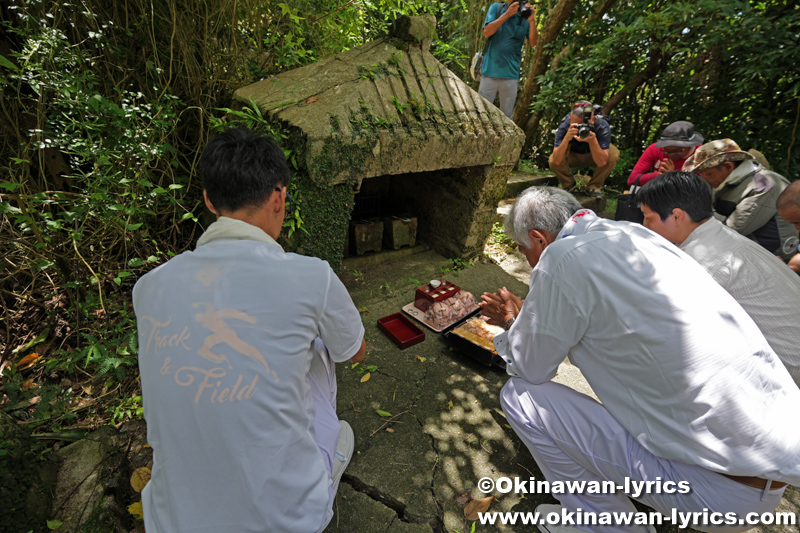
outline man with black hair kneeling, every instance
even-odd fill
[[[142,277],[134,287],[133,299],[139,330],[139,362],[144,410],[153,457],[152,478],[141,493],[147,533],[322,532],[333,517],[332,505],[341,476],[353,453],[353,429],[337,417],[335,362],[360,362],[365,354],[364,327],[349,294],[329,265],[320,259],[285,252],[276,241],[283,225],[290,173],[283,152],[272,139],[245,129],[232,129],[214,137],[204,149],[199,162],[206,205],[217,217],[198,240],[196,250],[182,253]]]
[[[701,177],[692,173],[676,171],[664,174],[646,183],[639,193],[645,226],[677,245],[700,264],[721,286],[731,294],[758,326],[795,381],[800,387],[800,351],[797,344],[797,326],[800,322],[800,278],[777,257],[755,242],[721,223],[713,217],[711,188]]]
[[[484,293],[481,308],[491,321],[508,329],[493,339],[511,377],[500,392],[501,405],[510,425],[529,450],[549,481],[612,481],[616,487],[644,483],[669,489],[629,494],[668,517],[675,511],[723,517],[725,523],[714,525],[693,519],[691,525],[697,530],[734,533],[753,527],[738,521],[748,513],[769,513],[778,506],[787,483],[800,484],[800,428],[795,422],[800,391],[747,312],[696,262],[664,239],[640,225],[598,218],[562,189],[533,187],[523,192],[514,203],[505,225],[533,268],[528,296],[522,302],[503,288],[496,294]],[[626,493],[599,494],[589,492],[555,494],[566,512],[591,511],[606,518],[637,511]],[[566,357],[581,370],[602,404],[566,386],[551,382]],[[579,528],[563,524],[538,526],[546,533],[647,532],[650,526],[582,522]],[[562,511],[559,506],[544,504],[536,508],[540,515]]]

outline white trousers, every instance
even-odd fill
[[[499,95],[500,104],[499,107],[508,118],[512,118],[513,110],[515,105],[519,81],[515,79],[507,79],[482,76],[479,86],[479,94],[494,105],[495,98]]]
[[[336,403],[337,387],[335,369],[335,364],[330,358],[326,347],[321,339],[316,338],[314,348],[314,354],[307,377],[315,407],[314,425],[316,434],[317,444],[324,458],[328,472],[332,473],[334,459],[341,426],[336,411]],[[331,486],[330,497],[330,504],[332,506],[336,491]]]
[[[685,512],[735,512],[741,519],[749,512],[770,512],[778,506],[785,488],[767,491],[746,486],[719,474],[695,465],[659,458],[648,451],[597,401],[564,385],[549,382],[535,386],[519,378],[511,378],[502,389],[500,397],[503,410],[511,426],[529,450],[549,482],[575,480],[600,481],[612,480],[618,487],[624,485],[626,477],[633,481],[660,481],[689,482],[691,489],[687,494],[641,494],[635,498],[669,517],[674,509]],[[635,508],[626,494],[568,494],[553,494],[568,511],[617,512],[636,512]],[[645,532],[644,526],[607,526],[594,525],[580,527],[594,533],[627,532]],[[697,530],[731,533],[749,530],[753,525],[711,526],[691,524]]]

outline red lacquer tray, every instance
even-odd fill
[[[384,332],[393,342],[399,346],[401,350],[422,342],[425,338],[425,333],[403,314],[398,312],[378,319],[377,324],[378,328]]]

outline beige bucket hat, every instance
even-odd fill
[[[756,160],[754,156],[748,152],[742,151],[737,143],[730,139],[722,139],[709,142],[696,149],[695,153],[688,158],[684,163],[682,169],[689,172],[696,172],[708,169],[728,161]]]

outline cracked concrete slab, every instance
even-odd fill
[[[333,533],[434,533],[434,529],[429,524],[418,524],[405,522],[400,519],[394,511],[368,495],[357,491],[345,482],[340,485],[334,507],[335,516],[325,532]]]

